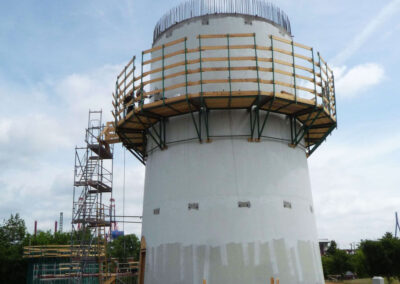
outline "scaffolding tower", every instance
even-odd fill
[[[76,250],[72,253],[75,257],[71,260],[75,263],[79,263],[79,273],[75,273],[75,279],[79,283],[81,283],[87,268],[96,263],[98,264],[98,275],[99,283],[102,283],[106,277],[107,268],[106,249],[108,239],[111,233],[112,215],[111,206],[104,203],[112,199],[113,177],[113,147],[104,140],[104,126],[102,123],[102,111],[89,111],[88,124],[85,137],[86,147],[76,147],[75,156],[74,185],[72,219],[72,242],[71,250]]]

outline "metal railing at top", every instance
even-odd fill
[[[257,43],[256,34],[251,33],[247,34],[233,34],[201,35],[197,36],[198,46],[194,48],[187,48],[187,38],[178,39],[142,52],[141,71],[139,75],[135,76],[135,56],[119,75],[116,84],[113,103],[115,123],[123,119],[127,114],[136,109],[142,109],[144,105],[159,100],[165,101],[171,96],[166,96],[167,92],[176,92],[174,96],[183,94],[176,90],[183,89],[187,98],[194,87],[200,88],[201,96],[208,94],[202,88],[207,85],[229,84],[229,91],[222,90],[217,87],[213,91],[222,96],[236,96],[241,93],[249,93],[273,95],[289,95],[294,98],[295,102],[305,101],[309,104],[322,105],[331,118],[336,119],[336,105],[334,76],[326,61],[310,47],[287,39],[275,36],[268,36],[267,45],[261,45]],[[234,89],[236,83],[252,83],[258,85],[257,90]],[[225,72],[226,77],[215,79],[212,75]],[[247,52],[246,56],[240,55],[232,55],[233,52]],[[254,74],[254,77],[242,77],[245,72]],[[224,55],[216,57],[216,52],[225,51]],[[232,41],[238,37],[242,40],[239,44]],[[188,78],[197,74],[198,78],[190,81]],[[271,92],[265,92],[266,86],[270,86]],[[149,54],[153,55],[149,60],[144,59]],[[213,40],[213,45],[207,44],[209,39]],[[167,52],[167,47],[174,47],[171,51]],[[197,57],[189,59],[189,55],[197,55]],[[210,74],[211,78],[205,79],[206,74]],[[177,78],[182,78],[178,83],[174,82]],[[248,42],[244,45],[243,40],[247,38]],[[205,63],[212,63],[212,66],[206,66]],[[158,84],[160,88],[153,88]],[[221,43],[215,43],[217,39]],[[152,85],[152,89],[147,88]]]
[[[219,14],[240,14],[260,17],[270,21],[280,26],[290,34],[291,34],[291,28],[288,16],[280,9],[272,4],[265,1],[257,0],[189,0],[173,8],[162,17],[157,23],[154,30],[153,40],[155,42],[162,33],[172,26],[180,22],[196,17]]]

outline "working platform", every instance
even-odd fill
[[[112,187],[100,181],[96,180],[85,180],[81,181],[76,181],[74,184],[74,186],[89,186],[93,189],[89,189],[88,192],[91,193],[103,193],[112,192]]]
[[[99,141],[101,142],[97,144],[88,144],[88,148],[98,155],[99,159],[112,159],[112,153],[109,145],[110,144]]]
[[[212,137],[208,132],[208,115],[211,110],[247,109],[250,114],[250,123],[248,140],[258,142],[263,139],[263,131],[270,113],[282,114],[290,118],[292,132],[289,146],[303,145],[306,149],[307,155],[311,155],[337,125],[336,116],[336,103],[334,79],[333,73],[318,52],[316,61],[313,48],[280,37],[270,36],[268,46],[257,44],[256,34],[197,35],[198,44],[196,48],[187,49],[188,38],[183,38],[142,52],[141,74],[135,78],[135,58],[132,59],[118,77],[113,102],[114,107],[115,131],[126,148],[144,163],[147,155],[147,139],[153,139],[160,149],[165,149],[167,145],[165,138],[165,123],[167,118],[187,114],[191,115],[200,141],[210,141]],[[201,115],[207,131],[201,134]],[[151,59],[144,60],[145,54],[151,54]],[[235,56],[240,54],[248,55],[253,52],[254,56]],[[266,113],[265,118],[260,118],[260,112]],[[222,52],[226,52],[225,56],[215,57]],[[233,40],[240,39],[240,45]],[[146,65],[151,65],[145,72]],[[249,43],[243,44],[247,38]]]
[[[103,219],[99,219],[94,217],[92,218],[87,218],[87,217],[84,219],[77,219],[73,220],[73,223],[76,224],[84,224],[89,227],[108,227],[111,225],[111,221],[110,221]]]

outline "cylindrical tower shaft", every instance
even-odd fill
[[[282,283],[323,283],[323,279],[306,156],[303,147],[292,148],[288,146],[291,133],[290,120],[285,116],[277,114],[261,114],[261,122],[269,115],[268,122],[260,135],[274,138],[251,144],[244,138],[249,132],[250,115],[255,113],[254,109],[246,110],[231,109],[206,113],[209,125],[198,123],[196,131],[190,114],[170,118],[166,123],[168,149],[164,151],[156,149],[157,145],[149,137],[145,185],[143,220],[143,233],[147,246],[145,283],[201,283],[205,280],[209,283],[265,283],[272,277],[279,278]],[[248,66],[249,61],[229,62],[233,57],[264,57],[270,50],[260,50],[232,49],[229,55],[226,49],[208,50],[209,46],[228,45],[246,45],[271,46],[271,35],[292,39],[282,28],[267,21],[247,16],[217,15],[191,19],[168,30],[154,42],[157,47],[185,37],[186,49],[199,49],[198,53],[193,53],[185,60],[197,60],[204,56],[192,69],[200,69],[200,74],[190,74],[188,80],[192,82],[197,76],[201,81],[220,80],[215,85],[207,84],[191,87],[191,93],[207,93],[216,89],[237,92],[241,90],[252,89],[262,92],[273,92],[274,85],[261,85],[256,81],[239,81],[257,77],[257,68],[271,68],[271,63],[263,61],[256,62],[255,69],[233,74],[232,69]],[[152,63],[151,69],[162,68],[164,77],[184,70],[185,66],[178,68],[165,70],[165,66],[180,62],[175,58],[165,58],[165,54],[181,48],[172,45],[153,52],[152,58],[164,56],[164,60]],[[184,82],[182,76],[150,84],[149,90],[159,89],[167,99],[186,92],[186,86],[165,91],[165,84],[174,85]],[[254,36],[215,38],[206,36],[213,34],[254,34]],[[221,65],[217,58],[227,58],[231,67],[224,71],[217,71]],[[198,144],[198,132],[202,132],[204,143],[207,139],[206,134],[213,137],[211,143]],[[293,80],[285,80],[281,74],[277,74],[277,79],[293,85]],[[206,52],[216,60],[211,62],[204,60]],[[261,80],[273,80],[271,72]],[[285,54],[275,54],[276,59],[286,58]],[[285,90],[285,86],[276,86],[278,92]],[[292,68],[285,66],[283,70],[289,73]],[[204,68],[212,71],[203,73]],[[221,81],[228,77],[228,82]]]
[[[281,10],[259,0],[191,0],[174,9],[156,25],[153,48],[142,52],[140,74],[135,76],[135,56],[118,76],[114,98],[116,132],[123,143],[140,161],[146,164],[140,273],[141,284],[171,283],[268,283],[271,278],[280,279],[280,283],[324,284],[317,235],[307,159],[336,126],[336,107],[333,74],[324,60],[310,47],[293,42],[288,19]]]

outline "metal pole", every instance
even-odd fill
[[[164,60],[165,54],[165,46],[163,43],[162,48],[162,88],[163,92],[162,95],[163,103],[165,106],[165,64]]]
[[[329,72],[327,62],[325,62],[326,71],[327,81],[327,91],[326,89],[327,94],[328,106],[329,113],[331,116],[331,107],[330,92],[331,94],[330,89],[330,84],[329,80],[330,80],[329,76]]]
[[[312,56],[313,72],[314,85],[315,99],[315,106],[317,106],[317,86],[316,88],[317,84],[316,79],[315,69],[314,52],[313,47],[311,50]]]
[[[141,96],[139,104],[141,107],[142,110],[143,108],[143,62],[144,52],[142,52],[141,63],[141,79],[140,96]]]
[[[271,53],[272,65],[272,69],[273,85],[273,97],[275,98],[276,93],[275,76],[275,70],[274,53],[273,37],[272,35],[270,36],[271,40]]]
[[[226,35],[227,39],[227,44],[228,62],[228,71],[229,89],[229,99],[228,108],[230,108],[231,104],[232,94],[231,77],[231,71],[230,54],[230,38],[229,34]]]
[[[294,44],[293,40],[291,40],[292,56],[293,72],[294,88],[295,102],[297,105],[297,93],[296,78],[296,74],[295,61]]]

